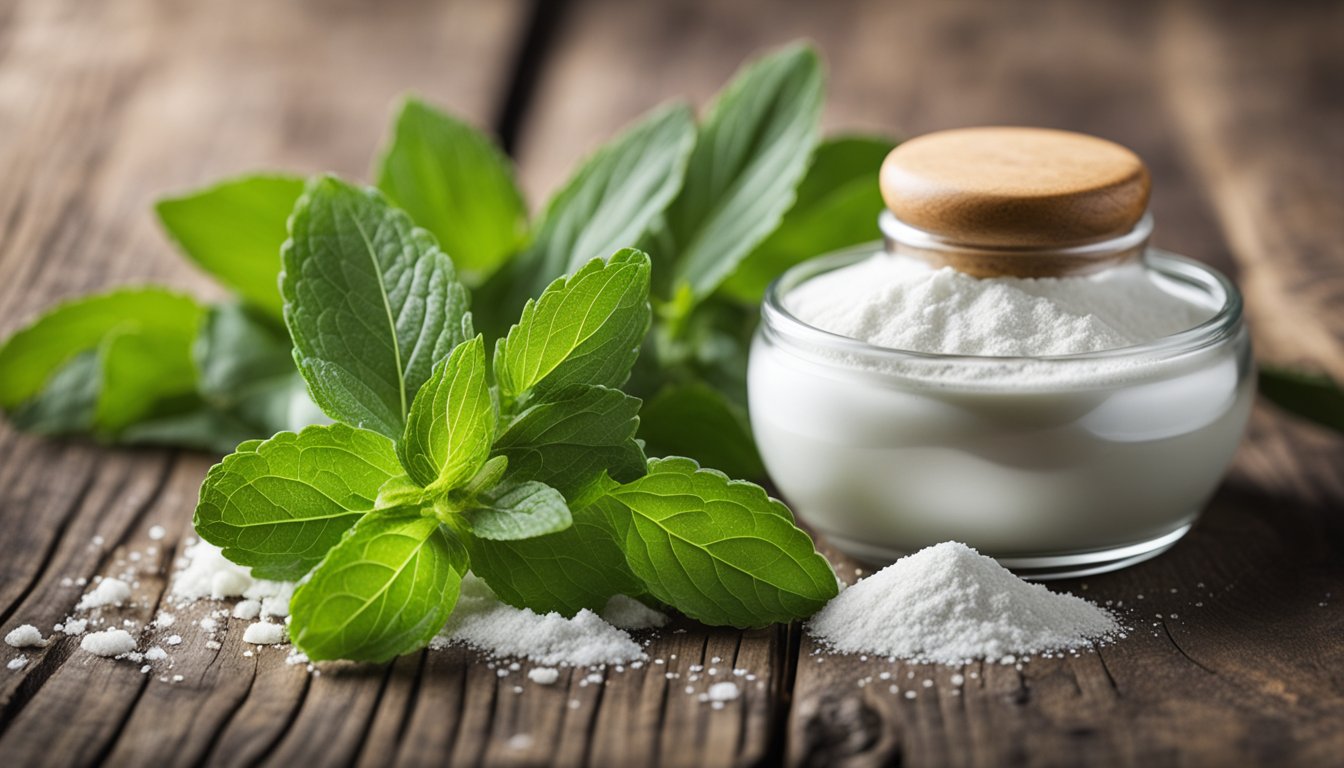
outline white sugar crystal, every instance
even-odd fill
[[[173,646],[178,645],[182,643],[182,636],[174,634],[168,637],[165,641],[167,645]]]
[[[148,535],[151,540],[158,541],[164,539],[166,535],[166,531],[164,527],[160,525],[153,525],[148,531]]]
[[[235,605],[232,611],[232,617],[249,621],[259,616],[261,608],[261,603],[256,600],[247,599],[241,601]]]
[[[86,634],[81,640],[81,648],[86,651],[95,655],[106,657],[112,657],[133,652],[135,645],[135,640],[129,633],[120,628]]]
[[[101,580],[95,588],[84,595],[76,606],[76,610],[86,610],[110,605],[121,606],[131,595],[131,587],[125,582],[119,579],[108,577]]]
[[[77,636],[84,633],[88,624],[88,619],[68,619],[64,622],[62,631],[68,636]]]
[[[146,660],[155,661],[167,659],[168,655],[167,653],[162,647],[156,646],[152,646],[145,652],[144,657]]]
[[[243,642],[259,645],[272,645],[282,643],[285,638],[285,630],[284,625],[271,623],[262,621],[251,624],[246,628],[243,637]]]
[[[536,667],[528,671],[527,677],[533,682],[542,685],[552,685],[558,680],[559,672],[556,668],[550,667]]]
[[[174,614],[165,612],[160,612],[154,620],[154,624],[161,629],[170,627],[176,622],[176,617]]]
[[[739,698],[741,692],[737,685],[732,682],[720,682],[712,685],[708,688],[707,693],[709,700],[717,702],[721,702],[733,700]]]
[[[34,647],[45,647],[47,642],[35,626],[29,624],[25,624],[17,627],[7,633],[4,639],[7,644],[15,648]]]
[[[21,655],[7,662],[7,669],[12,670],[18,670],[26,666],[29,660],[27,656]]]

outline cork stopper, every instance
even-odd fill
[[[926,258],[980,277],[1005,276],[1035,277],[1087,273],[1136,255],[1140,248],[1129,247],[1120,252],[1100,246],[1134,232],[1144,219],[1150,192],[1150,175],[1140,158],[1125,147],[1097,137],[1059,130],[1018,127],[979,127],[944,131],[921,136],[897,146],[884,161],[880,176],[881,191],[899,229],[919,235],[913,239],[938,247],[909,249]]]

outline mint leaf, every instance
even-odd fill
[[[390,441],[375,433],[337,424],[310,427],[299,433],[283,432],[266,441],[248,441],[210,470],[204,482],[194,518],[195,529],[203,539],[222,548],[225,556],[237,564],[252,567],[259,578],[296,579],[307,573],[357,520],[373,509],[380,489],[388,480],[402,473]]]
[[[476,285],[522,247],[527,235],[526,207],[514,181],[511,163],[489,138],[473,128],[413,98],[407,98],[396,116],[391,143],[383,154],[376,171],[377,185],[393,203],[410,214],[417,224],[431,232],[459,270],[465,283]]]
[[[125,428],[153,414],[161,404],[174,399],[195,396],[196,371],[191,356],[191,341],[196,325],[174,330],[151,330],[123,324],[104,339],[98,350],[101,383],[94,419],[96,428],[108,435],[115,435]],[[192,314],[191,323],[199,322],[199,314]]]
[[[553,282],[537,300],[528,302],[518,323],[497,344],[494,356],[495,373],[502,400],[510,406],[532,390],[553,391],[571,384],[618,386],[627,379],[650,321],[648,298],[650,263],[647,255],[634,249],[623,249],[605,261],[593,259],[571,277]]]
[[[681,188],[686,162],[694,142],[695,126],[689,110],[681,104],[657,110],[605,145],[587,160],[547,205],[530,247],[497,274],[479,298],[476,308],[490,330],[499,335],[528,299],[537,296],[554,279],[576,271],[593,259],[604,257],[623,247],[637,243]]]
[[[794,45],[746,66],[718,96],[699,132],[687,169],[683,189],[667,212],[668,233],[678,246],[677,260],[671,273],[671,287],[688,284],[698,299],[711,294],[747,254],[771,233],[794,201],[795,189],[802,177],[815,144],[823,95],[821,68],[816,53],[810,47]]]
[[[646,462],[644,452],[635,438],[640,422],[640,400],[615,389],[589,385],[575,385],[558,390],[515,416],[495,441],[494,452],[508,458],[509,476],[516,480],[537,480],[558,490],[569,499],[604,471],[619,481],[633,480],[644,473]]]
[[[60,366],[38,393],[15,408],[10,415],[14,425],[20,429],[38,434],[55,435],[86,433],[93,429],[100,384],[100,361],[97,353],[91,350],[78,354]]]
[[[192,348],[198,374],[197,388],[203,400],[213,409],[250,426],[249,438],[272,435],[282,430],[297,430],[322,420],[322,414],[309,399],[306,384],[295,367],[291,344],[285,329],[257,310],[245,305],[228,304],[210,308]]]
[[[631,569],[653,596],[687,615],[708,624],[747,627],[794,620],[811,615],[837,593],[836,578],[826,559],[816,552],[809,536],[795,525],[787,508],[754,484],[733,480],[714,470],[700,469],[695,462],[681,457],[650,461],[648,474],[639,480],[609,489],[608,496],[625,507],[623,549]]]
[[[227,455],[244,442],[255,439],[261,430],[258,426],[243,419],[235,414],[204,403],[197,403],[183,411],[152,416],[129,426],[117,435],[117,442],[130,445],[152,445],[191,449]]]
[[[276,175],[252,175],[227,180],[202,190],[178,197],[162,199],[154,207],[164,228],[190,259],[244,299],[277,319],[281,318],[282,300],[276,285],[280,269],[280,249],[286,238],[286,222],[305,184],[301,178]]]
[[[498,486],[486,492],[467,513],[472,532],[475,536],[492,540],[520,540],[557,532],[570,527],[572,519],[564,498],[557,490],[539,482],[525,482]]]
[[[1344,432],[1344,388],[1327,376],[1304,371],[1262,365],[1259,375],[1259,387],[1261,395],[1283,410],[1340,432]]]
[[[53,374],[76,356],[96,349],[114,333],[140,332],[160,340],[169,354],[163,365],[177,371],[184,359],[189,363],[190,343],[201,321],[202,309],[192,298],[158,288],[136,288],[116,290],[63,303],[48,311],[31,324],[12,335],[0,348],[0,407],[8,410],[16,408],[41,391]]]
[[[763,478],[765,471],[756,450],[745,408],[731,401],[719,391],[699,381],[668,385],[646,403],[641,411],[639,436],[646,441],[646,452],[652,456],[692,456],[701,464],[717,468],[732,477]]]
[[[470,334],[467,290],[457,281],[453,264],[426,231],[415,228],[406,214],[390,206],[377,190],[357,188],[330,176],[314,178],[298,203],[290,223],[290,238],[282,250],[285,318],[295,345],[295,360],[308,383],[313,400],[333,419],[376,431],[394,439],[400,439],[411,402],[434,365]]]
[[[455,534],[431,517],[423,517],[414,508],[374,512],[362,518],[323,559],[307,581],[299,586],[292,599],[290,636],[295,646],[312,660],[347,659],[356,661],[383,662],[425,646],[447,621],[459,596],[461,580],[468,567],[467,554]]]
[[[486,379],[486,365],[483,339],[478,336],[457,346],[448,357],[439,364],[413,401],[403,437],[397,448],[402,464],[411,478],[421,485],[444,491],[456,488],[473,477],[488,458],[495,431],[495,410]]]
[[[878,184],[878,171],[885,157],[895,145],[894,141],[882,138],[849,137],[827,140],[818,145],[807,173],[798,187],[796,200],[772,233],[744,259],[721,287],[722,293],[737,300],[755,305],[759,303],[769,283],[789,268],[809,258],[875,239],[877,217],[885,207]]]
[[[501,600],[516,607],[525,607],[540,613],[555,611],[570,617],[583,608],[600,610],[613,594],[638,594],[643,589],[629,570],[608,518],[611,500],[600,500],[596,503],[572,507],[572,526],[557,533],[516,541],[495,541],[474,537],[467,539],[473,573],[483,578]]]

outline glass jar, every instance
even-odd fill
[[[1191,260],[1146,246],[1146,230],[1133,256],[1162,288],[1208,307],[1213,316],[1195,327],[1148,343],[1100,352],[1047,357],[982,357],[930,354],[879,347],[812,327],[788,311],[787,294],[805,281],[899,246],[889,241],[810,260],[788,271],[769,288],[750,355],[748,385],[752,429],[771,478],[800,517],[846,553],[880,565],[942,540],[962,541],[1024,576],[1041,579],[1083,576],[1121,568],[1162,553],[1188,531],[1222,479],[1244,430],[1254,393],[1253,367],[1239,290],[1219,272]]]

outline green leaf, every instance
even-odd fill
[[[876,219],[885,206],[878,185],[878,172],[885,157],[896,143],[886,138],[847,137],[824,141],[818,146],[806,175],[797,189],[797,198],[776,229],[738,265],[737,270],[722,284],[721,291],[736,300],[755,305],[760,302],[769,283],[789,268],[807,259],[854,245],[877,239]]]
[[[583,608],[600,610],[613,594],[639,594],[643,588],[629,571],[608,517],[613,505],[608,499],[591,504],[572,506],[572,526],[557,533],[516,541],[493,541],[476,537],[467,538],[473,572],[483,578],[501,600],[516,607],[525,607],[540,613],[555,611],[570,617]]]
[[[570,527],[572,519],[564,498],[557,490],[538,481],[497,486],[486,492],[467,513],[472,532],[477,537],[493,540],[521,540],[558,532]]]
[[[202,398],[214,409],[228,414],[229,418],[251,425],[249,437],[265,437],[284,430],[297,430],[316,422],[321,413],[308,397],[306,384],[295,367],[291,344],[284,327],[247,305],[227,304],[211,308],[192,348],[198,373],[198,389]]]
[[[405,433],[397,448],[402,465],[410,476],[420,485],[444,491],[456,488],[473,477],[488,458],[495,431],[495,410],[486,379],[486,366],[483,338],[477,336],[455,348],[449,357],[436,366],[433,373],[414,399],[407,422]]]
[[[795,190],[806,169],[817,138],[823,92],[821,68],[816,53],[810,47],[794,45],[746,66],[717,98],[699,132],[687,169],[682,191],[667,212],[667,229],[679,248],[672,274],[670,287],[688,283],[698,299],[710,294],[777,225],[794,200]]]
[[[295,646],[313,660],[345,659],[380,663],[425,646],[443,626],[457,603],[462,579],[469,565],[466,552],[454,533],[434,519],[406,509],[374,512],[361,519],[327,554],[308,581],[298,587],[292,599],[290,634]]]
[[[205,189],[182,196],[160,200],[155,208],[162,225],[189,258],[243,298],[277,319],[281,318],[282,300],[276,284],[280,268],[280,249],[286,238],[286,222],[305,184],[301,178],[276,175],[253,175],[227,180]]]
[[[402,473],[390,441],[375,433],[337,424],[310,427],[299,433],[283,432],[265,441],[248,441],[210,470],[203,485],[194,520],[195,529],[203,539],[222,548],[225,556],[241,565],[252,567],[259,578],[296,579],[308,572],[340,538],[341,534],[374,507],[380,489],[388,480]]]
[[[640,400],[615,389],[589,385],[574,385],[557,391],[518,414],[495,441],[494,452],[508,458],[509,476],[516,480],[537,480],[558,490],[569,499],[604,471],[621,482],[636,479],[644,473],[646,462],[644,452],[635,438],[640,422]]]
[[[637,243],[681,188],[686,162],[694,142],[695,128],[689,109],[680,104],[657,110],[597,151],[548,203],[530,247],[497,274],[478,299],[476,308],[487,329],[499,336],[529,298],[539,295],[554,279],[576,271],[593,259],[603,257],[619,249]]]
[[[816,552],[809,536],[795,525],[787,508],[754,484],[729,479],[720,472],[702,469],[688,458],[652,459],[646,477],[608,490],[608,495],[625,507],[628,522],[622,546],[631,569],[653,596],[687,615],[708,624],[750,627],[808,617],[838,593],[835,576],[826,559]]]
[[[407,98],[396,117],[391,143],[383,154],[376,173],[377,185],[394,204],[408,212],[417,224],[430,231],[453,260],[464,281],[475,286],[523,246],[527,233],[526,207],[514,181],[511,163],[489,138],[467,124],[438,111],[416,99]]]
[[[733,477],[764,478],[765,470],[757,453],[745,408],[731,401],[720,392],[699,381],[669,384],[645,404],[642,410],[639,435],[646,443],[646,452],[652,456],[690,456],[703,465],[716,467]]]
[[[598,258],[591,261],[571,277],[554,281],[537,300],[528,302],[519,321],[496,346],[494,361],[496,379],[504,404],[512,405],[534,389],[540,394],[574,384],[619,386],[627,379],[650,321],[648,294],[650,263],[647,255],[634,249],[623,249],[604,262]]]
[[[77,299],[57,306],[9,338],[0,348],[0,408],[14,409],[41,391],[56,371],[78,355],[96,349],[114,333],[142,332],[163,341],[165,350],[171,349],[170,359],[162,361],[165,366],[176,370],[189,352],[191,342],[201,321],[202,308],[189,297],[158,288],[131,288]]]
[[[130,445],[151,445],[199,450],[219,454],[228,454],[245,441],[256,439],[259,433],[259,427],[230,412],[205,403],[198,403],[193,407],[178,413],[157,415],[131,425],[117,435],[117,442]]]
[[[1344,389],[1329,377],[1311,372],[1264,366],[1260,371],[1258,384],[1262,395],[1279,407],[1291,413],[1337,431],[1344,432]]]
[[[390,206],[377,190],[357,188],[330,176],[314,178],[301,198],[290,223],[290,238],[283,250],[282,293],[285,299],[285,317],[295,345],[295,358],[316,403],[333,419],[376,431],[397,440],[402,435],[409,406],[434,365],[471,334],[467,290],[457,280],[452,262],[437,246],[429,232],[414,227],[406,214]]]
[[[14,425],[20,429],[38,434],[55,435],[87,433],[92,431],[100,386],[100,362],[97,352],[92,350],[77,354],[58,368],[43,389],[14,409],[10,416]]]
[[[191,344],[195,326],[171,330],[160,329],[152,330],[124,324],[109,335],[98,348],[101,386],[95,412],[95,426],[107,435],[115,435],[125,428],[153,414],[163,401],[195,395],[196,371],[191,356]],[[199,314],[193,314],[191,322],[199,322]]]

